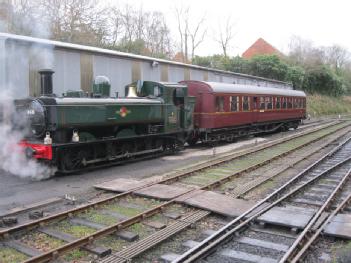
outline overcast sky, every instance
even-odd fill
[[[236,36],[232,42],[233,46],[230,51],[230,55],[236,55],[240,54],[244,51],[256,40],[261,37],[283,52],[287,52],[289,43],[292,35],[300,36],[305,39],[313,41],[317,46],[325,46],[334,44],[338,44],[346,48],[351,52],[351,2],[346,0],[230,0],[149,0],[145,1],[139,0],[110,0],[114,3],[123,5],[125,3],[138,7],[142,4],[144,11],[160,11],[164,13],[175,39],[178,37],[177,32],[177,25],[174,12],[175,6],[189,6],[195,22],[205,14],[206,16],[206,25],[208,29],[206,40],[198,49],[196,53],[199,55],[208,55],[221,53],[220,46],[213,40],[213,36],[219,25],[226,17],[231,16],[232,21],[236,23],[235,28]]]

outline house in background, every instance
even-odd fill
[[[279,56],[283,55],[282,54],[279,50],[274,47],[262,38],[259,38],[256,42],[249,47],[242,55],[243,58],[248,59],[249,59],[256,55],[271,55],[275,54]]]

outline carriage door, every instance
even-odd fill
[[[253,97],[253,108],[252,115],[253,113],[252,119],[255,124],[258,120],[259,116],[259,112],[260,104],[259,97]]]
[[[185,90],[183,88],[179,88],[179,87],[174,90],[173,99],[174,105],[176,106],[177,114],[177,123],[178,123],[180,128],[184,129],[185,127],[185,121],[186,119],[184,105]]]

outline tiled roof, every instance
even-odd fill
[[[243,58],[249,59],[254,56],[256,55],[275,54],[279,55],[282,53],[263,39],[261,38],[259,38],[256,42],[247,49],[242,55]]]

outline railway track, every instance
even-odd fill
[[[249,210],[228,224],[211,236],[199,243],[173,262],[192,262],[202,259],[206,262],[239,262],[243,260],[251,262],[295,262],[299,261],[311,245],[318,237],[322,230],[335,214],[347,205],[351,198],[351,185],[349,181],[351,170],[351,137],[338,147],[318,160]],[[286,225],[294,230],[287,235],[284,221],[288,216],[297,218]],[[326,220],[322,215],[327,212],[331,214]],[[261,229],[262,224],[269,224],[268,229]],[[304,224],[296,221],[303,220],[303,215],[307,218]],[[273,217],[279,214],[283,218]]]
[[[295,251],[289,256],[291,262],[296,262],[299,260],[305,260],[313,245],[316,244],[318,239],[322,236],[323,232],[333,220],[333,219],[338,217],[338,216],[342,217],[350,215],[351,205],[350,206],[351,198],[351,192],[336,201],[333,208],[330,212],[328,217],[326,218],[324,222],[314,229],[314,232],[304,244],[304,245],[298,248],[300,249]],[[318,259],[311,261],[313,262],[318,261]],[[311,260],[307,259],[309,263]]]
[[[89,251],[98,252],[99,248],[95,248],[91,245],[94,241],[122,230],[142,221],[159,213],[168,207],[176,203],[176,198],[165,202],[151,201],[149,208],[139,213],[135,213],[127,219],[125,219],[107,226],[97,227],[98,224],[93,225],[96,229],[93,233],[77,238],[61,235],[47,228],[52,225],[67,219],[71,222],[78,221],[74,218],[82,214],[91,212],[92,208],[96,210],[98,214],[103,213],[102,209],[106,206],[117,201],[130,196],[134,198],[133,193],[138,187],[120,194],[115,195],[91,204],[79,207],[44,218],[6,229],[0,230],[0,235],[3,249],[10,248],[27,252],[24,262],[47,262],[73,250],[73,249],[82,247]],[[250,163],[238,170],[233,170],[229,173],[223,174],[219,177],[214,177],[209,181],[200,186],[201,189],[210,189],[218,186],[245,172],[256,168],[274,159],[278,158],[309,144],[312,142],[345,128],[349,124],[340,124],[335,126],[335,122],[327,125],[297,134],[258,146],[251,150],[225,156],[184,172],[179,172],[170,175],[164,179],[153,182],[138,188],[140,189],[158,183],[171,184],[187,177],[188,178],[192,177],[197,178],[197,173],[223,164],[227,164],[231,161],[251,155],[258,153],[276,146],[287,141],[292,142],[295,140],[309,136],[309,140],[304,141],[299,144],[294,144],[289,148],[283,149],[275,155],[267,157],[263,154],[255,163]],[[50,235],[55,238],[61,238],[64,242],[46,251],[35,251],[25,250],[26,246],[23,246],[19,240],[30,231],[37,231]],[[185,225],[181,226],[173,225],[173,232],[182,229],[187,225],[207,216],[210,212],[200,211],[193,211],[183,215],[182,219]],[[311,137],[314,133],[315,137]]]

